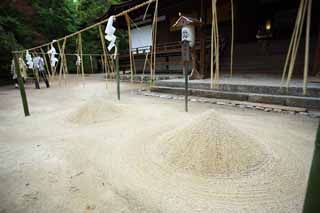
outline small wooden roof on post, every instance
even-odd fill
[[[182,28],[184,26],[189,25],[200,26],[201,24],[201,22],[197,19],[190,17],[184,16],[180,14],[178,15],[180,15],[179,19],[175,22],[176,23],[172,25],[172,28]]]

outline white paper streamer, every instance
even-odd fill
[[[33,61],[32,57],[27,49],[26,53],[26,57],[27,65],[29,69],[33,69]]]
[[[53,44],[51,44],[51,48],[48,52],[48,53],[50,57],[51,67],[55,67],[58,61],[58,59],[56,57],[57,53],[55,48],[54,48]]]
[[[110,42],[108,46],[108,50],[111,51],[115,46],[116,38],[117,38],[114,34],[116,30],[116,29],[113,25],[114,16],[110,16],[112,17],[109,17],[107,25],[105,31],[106,34],[105,39]]]

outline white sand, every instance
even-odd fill
[[[105,83],[91,80],[86,82],[85,86],[75,84],[36,91],[29,85],[27,90],[32,116],[24,119],[18,90],[0,87],[0,212],[218,212],[297,213],[301,211],[312,153],[317,124],[316,120],[304,117],[270,113],[227,107],[195,103],[190,103],[190,114],[183,113],[183,102],[138,96],[130,91],[138,86],[122,84],[122,102],[116,101],[115,84],[109,84],[106,91]]]

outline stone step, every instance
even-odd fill
[[[220,83],[217,88],[214,89],[214,91],[219,92],[232,92],[232,93],[236,92],[264,94],[277,95],[291,96],[306,97],[311,97],[320,98],[320,87],[308,87],[307,94],[303,95],[302,87],[291,86],[288,88],[280,88],[280,86],[268,85],[254,85],[248,84],[242,83],[244,84],[228,83],[229,84],[224,83]],[[161,87],[184,88],[184,80],[174,80],[172,81],[156,81],[155,86]],[[212,90],[210,87],[210,82],[205,83],[201,82],[196,82],[189,81],[189,88],[191,89]]]
[[[222,99],[235,100],[240,101],[244,101],[258,103],[272,104],[285,106],[296,107],[303,107],[309,109],[320,109],[320,98],[312,97],[308,97],[290,96],[284,95],[262,94],[255,93],[237,92],[230,92],[213,90],[199,89],[195,89],[191,88],[189,91],[189,95],[201,97]],[[154,86],[150,88],[152,92],[165,93],[180,95],[184,95],[184,88],[158,86]]]

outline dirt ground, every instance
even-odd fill
[[[316,132],[317,120],[303,116],[273,113],[191,102],[189,114],[184,112],[184,102],[136,95],[134,91],[142,85],[122,83],[121,101],[116,101],[116,84],[94,80],[87,80],[79,83],[56,84],[50,89],[35,90],[32,85],[27,85],[27,93],[32,117],[24,118],[19,92],[11,87],[0,87],[0,212],[156,212],[218,212],[295,213],[301,212]],[[234,133],[238,131],[247,136],[236,138],[237,142],[218,144],[236,137]],[[223,163],[216,167],[212,166],[209,160],[213,154],[216,160]],[[215,115],[222,116],[222,125],[219,120],[206,120]],[[210,146],[210,141],[219,137],[223,138],[214,146]],[[206,132],[212,132],[213,136],[205,137]],[[217,152],[212,150],[220,147],[224,150]],[[246,162],[242,162],[242,156],[249,158]],[[195,158],[186,155],[191,153],[195,154]],[[206,153],[205,159],[200,153]],[[220,169],[229,166],[232,169]],[[176,147],[174,152],[171,147]],[[180,143],[184,144],[181,149]]]

